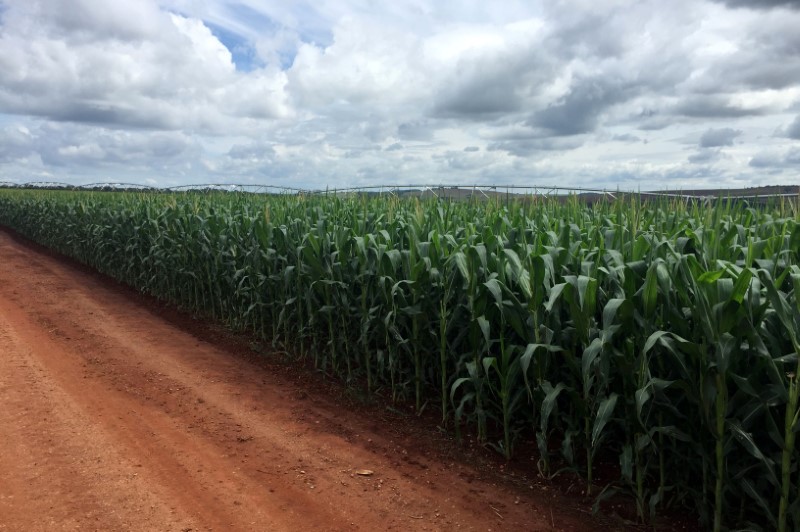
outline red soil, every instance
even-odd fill
[[[4,231],[0,235],[0,530],[516,530],[595,530],[612,528],[589,514],[587,502],[564,497],[547,484],[504,473],[494,458],[465,458],[454,443],[436,431],[422,428],[421,420],[347,398],[317,375],[269,358],[253,356],[245,341],[179,313],[72,262],[57,257]],[[366,477],[355,473],[362,468],[374,471]]]

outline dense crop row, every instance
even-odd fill
[[[533,439],[539,447],[539,470],[550,475],[556,463],[581,473],[592,495],[624,491],[633,497],[643,520],[663,507],[691,507],[708,526],[800,529],[800,454],[795,446],[799,410],[797,364],[800,347],[800,215],[795,204],[756,209],[720,202],[711,207],[673,203],[607,202],[588,207],[572,202],[469,203],[384,199],[131,194],[0,191],[0,222],[146,292],[282,344],[289,351],[313,359],[317,368],[425,408],[440,408],[443,421],[455,427],[471,426],[478,438],[510,457],[519,439]],[[619,459],[619,478],[609,485],[593,486],[595,460]]]

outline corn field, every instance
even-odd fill
[[[447,201],[355,196],[264,196],[216,193],[112,193],[0,190],[0,223],[142,291],[248,332],[350,383],[423,409],[440,411],[443,423],[458,433],[466,430],[510,459],[519,444],[538,446],[538,469],[544,476],[570,470],[582,476],[586,492],[600,501],[614,494],[631,497],[643,522],[661,513],[689,509],[710,529],[800,530],[800,452],[797,447],[800,383],[797,374],[800,345],[800,204],[785,201],[754,208],[740,202],[719,201],[711,205],[678,201],[608,200],[589,207],[576,200],[528,200]],[[611,462],[619,478],[595,482],[596,465]]]

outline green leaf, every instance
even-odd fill
[[[558,300],[566,290],[568,298],[571,293],[572,289],[572,285],[567,283],[561,283],[552,287],[549,298],[545,306],[545,310],[548,312],[552,312],[553,307]]]
[[[800,248],[800,223],[795,223],[790,236],[788,249],[793,250],[797,253]]]
[[[601,503],[608,499],[612,498],[614,496],[619,492],[619,488],[612,487],[612,485],[607,485],[598,495],[595,499],[592,506],[592,514],[595,515],[599,513],[600,509]]]
[[[642,388],[638,389],[635,393],[635,402],[637,417],[642,425],[644,424],[641,418],[641,413],[644,406],[649,400],[651,396],[649,389],[650,388],[649,384]]]
[[[617,393],[613,393],[601,402],[594,421],[592,431],[591,445],[594,448],[597,444],[604,428],[612,416],[618,397]]]
[[[701,283],[706,283],[710,284],[715,282],[721,278],[724,274],[726,270],[718,270],[714,271],[709,271],[705,272],[698,277],[697,281]]]
[[[499,281],[496,279],[491,279],[483,284],[488,289],[498,306],[502,309],[503,296],[502,293],[502,288]]]
[[[779,486],[779,482],[775,473],[774,466],[774,462],[763,454],[754,440],[751,434],[745,431],[736,420],[729,419],[726,423],[735,438],[740,442],[747,452],[759,461],[763,467],[762,469],[767,475],[768,480],[775,486]]]
[[[591,343],[584,351],[581,359],[582,367],[582,374],[585,382],[589,379],[592,373],[592,365],[602,350],[603,346],[601,339],[595,338]]]
[[[734,300],[741,304],[744,300],[745,295],[746,295],[753,277],[753,273],[751,269],[746,269],[741,272],[736,280],[731,297]]]
[[[666,266],[663,260],[659,260],[657,263],[656,270],[658,281],[659,286],[662,293],[666,295],[671,294],[673,290],[673,286],[672,279]]]
[[[527,373],[530,366],[531,360],[536,351],[541,348],[546,350],[550,352],[557,352],[563,350],[558,346],[546,344],[528,344],[523,354],[520,359],[522,369],[523,373]]]
[[[717,371],[723,375],[727,374],[731,359],[739,343],[737,339],[728,332],[722,334],[717,345],[716,354]]]
[[[633,450],[630,444],[623,445],[623,450],[620,456],[620,462],[621,474],[624,480],[629,483],[633,481]]]
[[[606,304],[603,310],[603,325],[604,329],[609,329],[611,325],[617,321],[617,315],[620,314],[620,320],[624,320],[629,314],[631,308],[631,304],[627,299],[617,298],[611,298]]]
[[[468,377],[463,377],[458,379],[453,383],[451,387],[450,396],[451,402],[453,401],[456,393],[459,388],[464,384],[472,380],[472,378]]]
[[[485,316],[479,316],[476,320],[482,333],[487,345],[491,342],[490,330],[490,324],[488,320],[487,320]]]
[[[648,270],[642,292],[642,298],[645,318],[651,318],[657,305],[658,291],[657,265],[653,264]]]
[[[582,275],[578,277],[577,282],[580,304],[585,315],[590,316],[594,314],[596,307],[598,283],[596,279]]]
[[[687,434],[682,431],[676,427],[672,425],[663,426],[655,427],[650,430],[651,436],[657,433],[661,433],[667,436],[683,442],[691,442],[692,438]]]
[[[542,384],[542,388],[546,393],[541,405],[540,414],[540,431],[546,435],[550,416],[555,406],[558,396],[568,387],[563,383],[558,383],[554,388],[549,381],[544,381]]]
[[[745,477],[739,480],[740,485],[744,488],[745,493],[749,496],[761,507],[762,511],[761,515],[767,518],[773,530],[777,530],[777,522],[773,515],[773,510],[770,504],[756,488],[749,479]]]
[[[794,265],[793,268],[794,272],[789,274],[792,281],[793,291],[793,297],[795,304],[795,311],[800,316],[800,272],[798,266]],[[797,225],[800,227],[800,224]]]

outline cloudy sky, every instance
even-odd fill
[[[0,0],[0,181],[127,182],[167,186],[192,183],[247,183],[310,188],[412,183],[553,185],[634,190],[732,187],[800,183],[800,0],[603,0],[498,0],[286,1],[273,0]]]

